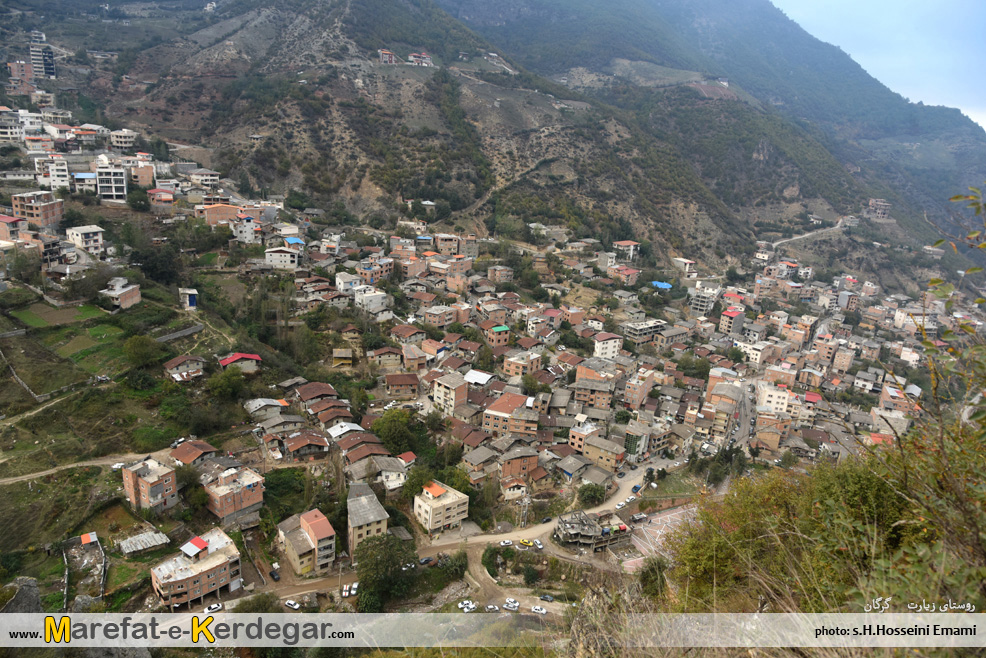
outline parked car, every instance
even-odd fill
[[[294,600],[288,600],[283,603],[287,607],[294,610],[299,610],[302,606]]]
[[[534,545],[537,550],[543,550],[544,546],[543,545],[538,539],[534,540]]]
[[[348,598],[350,594],[350,586],[349,584],[345,584],[343,588],[342,595],[343,598]]]
[[[500,546],[506,547],[508,546],[512,546],[513,542],[511,540],[507,539],[508,540],[503,540],[500,542]]]
[[[519,610],[519,603],[515,602],[513,603],[507,603],[503,606],[504,610],[513,611],[515,612]]]
[[[463,608],[463,612],[465,613],[469,613],[474,611],[478,608],[477,607],[474,603],[470,602],[469,603],[469,604]]]
[[[276,582],[280,581],[280,576],[277,570],[271,570],[269,573],[270,577]]]
[[[550,595],[546,594],[540,597],[540,600],[548,602],[553,602],[554,598]]]
[[[206,613],[214,613],[220,611],[223,607],[223,603],[216,603],[206,607],[204,611]]]
[[[507,605],[513,605],[518,604],[518,601],[512,598],[506,598],[505,601]]]
[[[635,464],[630,464],[629,468],[630,468],[631,471],[634,471],[638,469],[638,466]]]
[[[488,612],[497,612],[499,611],[499,607],[494,604],[490,604],[485,607],[485,611]]]
[[[636,496],[632,495],[628,497],[625,502],[628,504],[631,503],[636,500]]]
[[[617,477],[619,478],[623,478],[626,476],[626,472],[622,471],[621,471],[617,473]]]
[[[402,566],[402,571],[405,571],[410,570],[415,568],[415,564],[413,563],[409,563]]]
[[[626,503],[621,501],[615,505],[616,510],[620,510],[624,508],[626,505]]]
[[[549,516],[544,518],[541,521],[542,524],[546,523],[550,523],[552,521],[552,517]]]
[[[522,539],[519,541],[520,545],[527,547],[533,547],[534,545],[532,541],[527,539]]]
[[[357,595],[357,591],[359,584],[358,580],[352,584],[350,592],[351,596],[355,596]]]
[[[430,564],[433,560],[433,558],[431,557],[424,557],[419,560],[419,564],[422,565],[426,565]]]
[[[465,608],[470,605],[472,605],[472,601],[467,599],[466,600],[460,601],[457,605],[460,610]]]
[[[639,492],[643,485],[641,484],[636,484],[632,489],[632,491],[635,495],[635,493]]]
[[[531,608],[532,612],[542,615],[546,615],[548,611],[544,608],[540,606],[534,606]]]

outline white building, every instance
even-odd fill
[[[593,356],[601,358],[614,359],[619,355],[622,348],[623,337],[616,334],[603,332],[595,335],[593,338],[594,342],[594,347]]]
[[[139,135],[137,132],[127,129],[123,129],[110,132],[110,141],[112,148],[120,150],[130,150],[134,148],[136,140]]]
[[[219,180],[220,176],[219,172],[203,168],[201,168],[190,171],[188,175],[191,182],[196,185],[209,188],[215,187],[219,185]]]
[[[335,280],[336,290],[348,295],[354,295],[357,288],[363,285],[362,278],[358,276],[344,272],[336,273]]]
[[[284,247],[278,247],[265,250],[265,263],[274,269],[291,270],[297,269],[299,265],[301,252]]]
[[[73,227],[66,230],[67,239],[75,245],[76,249],[84,251],[92,255],[97,255],[101,253],[103,249],[103,235],[104,229],[96,225],[87,225],[85,226]]]
[[[391,299],[388,294],[372,286],[360,286],[354,290],[355,298],[355,305],[363,310],[373,313],[386,309],[390,307]]]
[[[97,193],[100,198],[104,200],[119,202],[125,202],[127,197],[127,172],[124,167],[110,164],[101,164],[97,166],[96,174],[97,178]]]

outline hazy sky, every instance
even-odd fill
[[[986,86],[983,79],[983,67],[986,62],[986,0],[771,0],[773,4],[818,39],[839,46],[868,72],[887,86],[912,101],[958,108],[986,128]]]

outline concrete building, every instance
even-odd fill
[[[285,247],[278,247],[265,250],[265,264],[274,269],[287,270],[292,271],[298,268],[302,252]]]
[[[586,438],[582,454],[596,465],[609,472],[615,472],[622,465],[625,455],[625,451],[624,447],[612,441],[596,436],[591,436]]]
[[[278,536],[283,548],[284,554],[297,575],[322,574],[331,567],[335,559],[335,550],[336,532],[324,514],[316,508],[302,514],[295,514],[278,524]]]
[[[129,129],[123,129],[110,132],[110,144],[113,149],[122,150],[132,150],[139,135],[139,133]]]
[[[128,501],[135,510],[148,509],[156,513],[174,507],[178,501],[177,486],[174,468],[162,464],[152,458],[148,458],[127,466],[122,469],[124,493]]]
[[[593,336],[594,345],[593,356],[598,358],[613,359],[617,357],[622,349],[623,337],[616,334],[603,332]]]
[[[96,177],[97,195],[104,200],[116,202],[126,202],[127,194],[127,173],[125,168],[121,166],[108,164],[102,164],[97,166],[96,171]]]
[[[77,250],[84,251],[91,255],[97,256],[103,251],[103,237],[104,229],[96,225],[86,225],[66,229],[66,235],[68,240],[74,244]]]
[[[347,503],[348,513],[348,530],[349,552],[351,560],[355,563],[355,552],[361,542],[370,537],[381,536],[386,533],[389,515],[380,503],[368,484],[355,483],[350,486]]]
[[[234,467],[225,470],[213,480],[204,485],[208,499],[207,508],[220,519],[224,525],[228,524],[258,512],[263,504],[264,477],[249,468],[243,467]]]
[[[415,517],[422,526],[431,534],[459,527],[468,514],[468,496],[437,481],[433,480],[422,488],[422,492],[415,496],[413,508]]]
[[[152,586],[160,601],[169,611],[180,605],[203,600],[205,596],[211,593],[221,594],[224,588],[227,593],[235,592],[242,587],[240,556],[235,544],[221,528],[213,528],[202,535],[194,537],[181,547],[179,555],[168,559],[151,569]]]
[[[56,198],[52,192],[44,191],[36,191],[11,195],[11,204],[14,217],[25,219],[30,223],[42,229],[55,229],[63,219],[64,203],[62,199]]]
[[[453,416],[455,409],[467,401],[468,391],[468,384],[465,378],[458,372],[453,372],[442,376],[434,381],[432,388],[432,393],[434,400],[434,408],[438,409],[444,416]]]
[[[109,280],[106,289],[100,290],[99,294],[109,298],[115,308],[127,309],[141,302],[140,285],[129,283],[128,279],[124,277],[114,277]]]

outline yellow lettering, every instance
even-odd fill
[[[70,642],[70,619],[66,616],[61,617],[57,625],[53,616],[47,616],[45,619],[45,642],[49,643],[53,642],[58,643],[64,642],[66,643]]]
[[[204,635],[206,640],[210,643],[215,643],[215,637],[208,627],[214,620],[214,616],[209,616],[204,621],[200,622],[198,617],[192,617],[192,639],[193,643],[198,643],[200,634]]]

